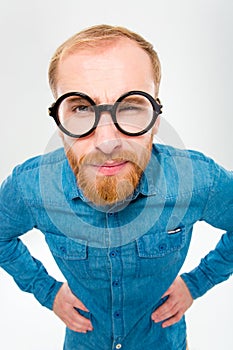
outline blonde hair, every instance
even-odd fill
[[[161,78],[161,68],[159,59],[157,54],[153,47],[153,45],[147,41],[140,35],[126,28],[118,26],[114,26],[102,24],[103,25],[96,25],[83,30],[77,33],[71,37],[58,47],[51,59],[48,72],[49,80],[50,87],[55,97],[56,95],[57,73],[58,65],[62,58],[66,55],[80,48],[95,48],[100,45],[107,42],[113,42],[118,39],[124,37],[134,41],[140,47],[149,55],[152,65],[154,77],[157,93],[158,91]]]

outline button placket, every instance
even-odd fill
[[[123,322],[122,318],[123,316],[122,312],[123,298],[122,284],[120,283],[122,276],[122,268],[121,253],[119,248],[116,249],[111,251],[109,254],[111,262],[111,274],[112,286],[111,290],[112,296],[112,315],[114,334],[114,338],[123,336]]]
[[[123,335],[124,330],[123,323],[123,310],[122,312],[123,304],[123,298],[122,283],[121,283],[123,271],[122,268],[122,262],[121,247],[116,247],[112,246],[114,247],[109,248],[109,259],[111,267],[111,282],[112,286],[111,290],[112,300],[112,316],[113,330],[113,334],[115,341],[114,340],[115,345],[113,346],[117,349],[121,349],[121,345],[119,339],[121,339]],[[114,234],[117,234],[118,230],[118,212],[112,213],[107,213],[107,225],[110,230],[114,227]]]

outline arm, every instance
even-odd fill
[[[163,322],[161,327],[167,327],[172,325],[179,321],[187,310],[192,305],[193,300],[201,296],[211,288],[229,278],[233,271],[233,232],[227,232],[222,237],[215,249],[208,254],[201,262],[198,267],[197,267],[190,272],[182,274],[181,277],[177,277],[173,283],[162,297],[169,296],[169,297],[152,315],[152,320],[155,322]]]
[[[198,266],[190,272],[182,274],[182,277],[189,289],[194,299],[195,299],[201,296],[214,286],[228,279],[233,272],[233,172],[228,171],[216,165],[216,176],[212,187],[210,191],[209,198],[201,219],[206,222],[215,227],[226,231],[221,237],[214,250],[211,251],[203,258]]]
[[[193,299],[200,297],[215,285],[228,279],[233,272],[233,173],[229,172],[212,162],[212,171],[215,175],[213,178],[213,183],[210,189],[209,197],[207,202],[201,219],[207,222],[213,226],[228,231],[223,234],[215,249],[208,254],[201,260],[200,265],[188,273],[185,273],[178,277],[164,295],[169,297],[166,302],[157,309],[152,315],[152,319],[156,322],[164,321],[162,325],[163,327],[172,325],[180,320],[184,313],[192,304]]]
[[[36,225],[29,209],[25,204],[18,188],[15,173],[2,184],[0,192],[0,266],[11,275],[22,290],[28,292],[33,293],[39,302],[50,309],[52,309],[55,296],[63,283],[58,282],[48,274],[41,262],[31,256],[27,248],[18,237],[31,229]]]
[[[16,238],[8,241],[0,241],[0,266],[7,272],[11,275],[21,290],[26,292],[33,293],[36,299],[44,306],[52,310],[54,299],[56,295],[62,284],[61,282],[56,281],[53,277],[49,276],[46,270],[41,262],[31,256],[26,246],[22,243],[20,239]]]
[[[28,205],[24,201],[17,183],[17,177],[14,173],[1,185],[0,196],[0,266],[12,276],[19,287],[26,292],[33,293],[37,300],[44,306],[50,309],[71,329],[78,332],[84,332],[92,330],[91,321],[80,315],[76,308],[84,311],[88,311],[79,299],[72,294],[67,284],[59,282],[49,275],[40,261],[31,256],[29,251],[19,238],[19,236],[35,227],[36,223]]]

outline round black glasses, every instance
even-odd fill
[[[156,101],[152,96],[145,92],[141,91],[129,91],[118,98],[118,100],[113,104],[106,104],[96,105],[94,101],[86,94],[79,92],[70,92],[60,96],[56,102],[49,108],[49,115],[54,118],[55,121],[60,130],[69,136],[75,138],[82,138],[92,133],[98,125],[102,112],[107,112],[111,114],[112,121],[117,129],[122,133],[129,136],[138,136],[144,134],[152,128],[156,121],[158,116],[162,113],[162,106],[158,98]]]

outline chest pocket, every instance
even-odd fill
[[[161,278],[164,280],[170,280],[174,279],[180,268],[184,260],[186,254],[184,250],[181,249],[185,246],[185,228],[180,228],[169,232],[159,232],[149,233],[139,238],[136,242],[137,246],[138,262],[138,277],[153,276],[153,278],[158,278],[157,282],[161,284]]]
[[[46,233],[46,241],[57,263],[65,277],[67,277],[67,273],[72,273],[76,279],[77,275],[82,278],[87,278],[88,275],[87,270],[87,243],[85,242],[82,244],[74,240],[64,236],[60,236],[56,234],[50,233]]]
[[[139,257],[151,258],[162,257],[175,252],[179,251],[184,246],[185,242],[185,228],[177,228],[177,229],[165,232],[160,232],[150,233],[145,235],[141,237],[137,240],[137,245],[138,253]]]
[[[72,274],[75,279],[86,279],[99,278],[104,279],[108,278],[107,262],[106,253],[101,249],[89,247],[88,246],[87,242],[84,241],[80,243],[74,240],[64,236],[60,236],[49,232],[46,236],[46,240],[53,255],[63,274],[67,277],[67,273]]]
[[[138,277],[153,276],[157,282],[161,284],[161,280],[170,280],[174,279],[179,270],[182,265],[186,255],[185,249],[181,250],[185,245],[186,240],[185,237],[185,228],[183,227],[171,231],[165,232],[156,232],[147,234],[136,240],[138,259]],[[158,282],[156,279],[157,276]]]
[[[46,240],[54,256],[65,259],[72,260],[82,260],[87,258],[87,245],[85,241],[83,245],[73,240],[63,236],[53,235],[55,234],[50,234],[46,236]]]

